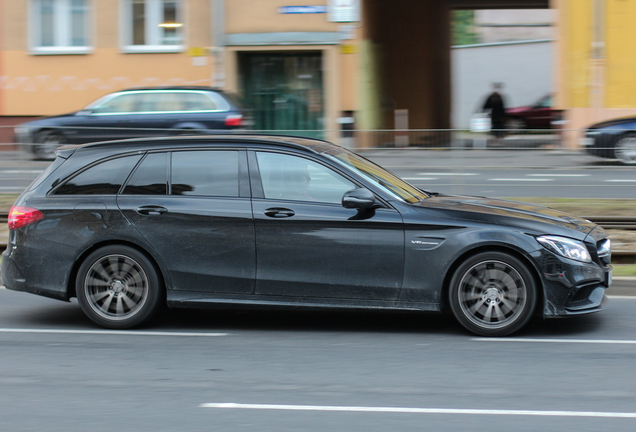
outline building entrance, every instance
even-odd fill
[[[292,134],[296,131],[304,131],[300,135],[322,138],[323,134],[324,101],[322,63],[322,52],[296,53],[265,52],[267,53],[239,53],[239,68],[242,87],[243,103],[250,112],[254,122],[253,129],[266,131],[274,130]]]

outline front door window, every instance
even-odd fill
[[[356,187],[354,184],[340,175],[322,165],[307,159],[289,155],[265,152],[256,154],[261,175],[265,199],[276,199],[340,204],[344,193]]]

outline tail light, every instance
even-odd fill
[[[44,218],[44,214],[35,208],[15,206],[10,209],[8,220],[8,225],[10,230],[15,230],[33,223],[43,218]]]
[[[243,124],[243,116],[239,114],[240,115],[228,115],[225,119],[225,125],[228,126],[242,126]]]

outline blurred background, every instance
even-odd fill
[[[636,71],[635,26],[636,2],[629,0],[77,0],[0,0],[0,191],[3,216],[17,195],[49,164],[58,145],[140,136],[248,131],[309,136],[330,140],[382,163],[417,186],[448,193],[487,195],[531,200],[586,216],[617,222],[623,228],[636,227],[634,215],[636,147]],[[495,109],[484,106],[497,87],[504,113],[495,119]],[[175,92],[184,91],[209,95],[203,106],[192,97],[178,101]],[[147,88],[155,94],[125,99],[119,91]]]

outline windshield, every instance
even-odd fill
[[[416,203],[428,197],[426,193],[412,186],[374,163],[349,152],[341,151],[342,152],[328,154],[329,157],[339,163],[342,164],[355,171],[394,197],[409,203]]]

